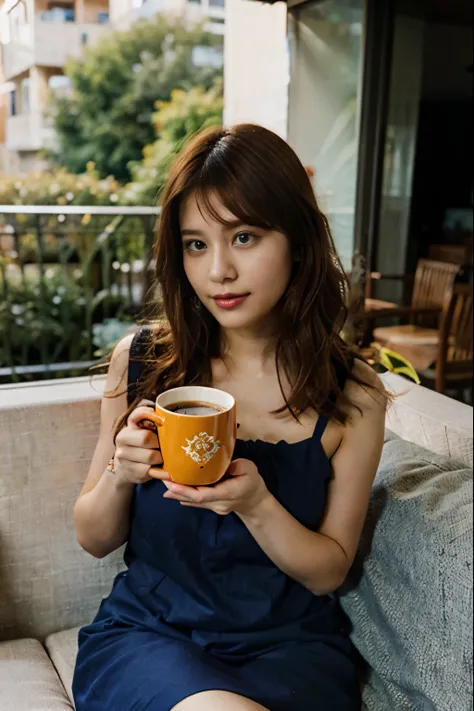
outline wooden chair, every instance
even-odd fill
[[[442,393],[451,388],[463,394],[466,388],[470,388],[472,401],[473,373],[473,286],[468,284],[456,284],[445,295],[441,320],[440,335],[437,347],[430,344],[409,346],[397,343],[388,343],[388,347],[402,355],[416,368],[424,384],[432,384],[437,391]]]
[[[469,385],[472,389],[473,376],[473,285],[459,284],[454,286],[452,297],[446,300],[446,306],[441,328],[440,349],[436,371],[436,389],[442,393],[449,385],[456,385],[461,388]]]
[[[408,324],[374,328],[372,339],[384,345],[388,343],[410,345],[437,344],[439,340],[439,319],[446,294],[451,293],[454,282],[460,270],[460,265],[423,259],[418,262],[415,276],[385,275],[377,273],[371,273],[367,288],[370,292],[373,282],[382,279],[403,279],[406,283],[413,282],[411,305],[407,306],[400,306],[385,302],[387,306],[379,306],[382,302],[378,302],[378,308],[370,313],[370,296],[366,310],[368,318],[374,320],[380,317],[404,317],[410,321]]]

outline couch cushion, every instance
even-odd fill
[[[95,615],[102,598],[110,592],[115,575],[123,567],[122,554],[120,550],[98,561],[81,549],[76,539],[73,520],[73,506],[85,479],[99,431],[99,402],[97,393],[88,385],[86,390],[97,397],[93,400],[80,398],[74,383],[58,385],[40,381],[36,387],[0,392],[0,639],[36,638],[43,641],[49,634],[88,622]],[[12,393],[11,401],[4,403],[6,392]],[[54,400],[56,390],[60,391],[62,399]],[[21,407],[25,400],[31,404]]]
[[[45,642],[46,648],[67,693],[73,704],[72,687],[73,675],[78,648],[78,639],[79,627],[53,634],[48,637]]]
[[[36,639],[23,639],[9,642],[0,642],[0,711],[71,711],[72,707],[61,683],[43,647]]]
[[[415,708],[425,711],[448,711],[472,708],[472,469],[459,469],[454,461],[391,435],[385,444],[382,459],[372,493],[368,516],[357,558],[346,584],[341,591],[341,603],[353,622],[353,642],[370,667],[363,698],[368,711],[408,711]]]

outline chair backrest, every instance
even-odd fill
[[[413,307],[420,307],[443,306],[445,295],[450,292],[457,276],[460,271],[460,265],[444,262],[440,262],[432,260],[420,259],[418,262],[414,282],[414,287],[412,301]]]
[[[437,369],[437,384],[440,390],[444,390],[447,381],[456,381],[461,384],[467,381],[472,381],[473,373],[473,286],[469,284],[455,284],[445,297],[441,322],[440,343],[440,351]]]

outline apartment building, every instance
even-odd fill
[[[0,23],[0,176],[10,173],[10,164],[9,155],[6,148],[6,126],[8,99],[8,85],[4,80],[2,56],[2,48],[1,37],[2,27]],[[0,14],[4,1],[5,0],[0,0]]]
[[[116,29],[126,29],[139,19],[145,19],[160,13],[174,14],[186,18],[191,24],[204,20],[206,29],[216,34],[224,35],[225,21],[225,0],[110,0],[110,19],[112,26]]]
[[[0,142],[4,131],[3,171],[13,173],[25,173],[40,166],[39,151],[54,145],[55,137],[54,131],[44,112],[49,90],[60,91],[66,87],[68,81],[64,74],[64,67],[69,57],[80,57],[85,45],[96,42],[103,32],[108,30],[109,16],[109,0],[6,0],[0,7],[0,33],[2,73],[0,77],[0,124],[3,104],[3,130],[0,125]]]

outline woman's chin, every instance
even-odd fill
[[[261,316],[255,315],[232,313],[228,313],[224,314],[214,315],[221,328],[228,330],[251,331],[262,330],[266,321],[266,318]]]
[[[255,322],[255,318],[244,309],[238,307],[234,309],[227,309],[213,308],[211,312],[221,327],[226,328],[247,328]]]
[[[250,319],[242,315],[236,314],[229,313],[225,314],[214,314],[217,321],[222,328],[231,329],[245,329],[250,327],[254,322]]]

